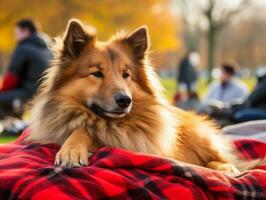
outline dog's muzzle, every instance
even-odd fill
[[[125,108],[127,109],[122,109],[120,108],[110,111],[104,109],[100,106],[94,103],[90,104],[87,104],[87,107],[93,112],[98,115],[102,117],[115,118],[121,118],[125,116],[129,113],[129,107]]]

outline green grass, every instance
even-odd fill
[[[163,78],[165,79],[161,79],[161,81],[166,90],[165,93],[165,94],[169,100],[171,102],[176,92],[178,87],[175,79],[173,78]],[[205,92],[206,94],[207,88],[206,81],[202,79],[200,81],[199,79],[198,88],[198,92],[200,97],[204,96]]]
[[[16,140],[18,138],[16,137],[6,136],[8,137],[0,137],[0,144],[12,142]]]
[[[176,82],[174,78],[163,78],[165,79],[161,79],[161,81],[166,90],[165,93],[170,102],[174,101],[173,100],[173,97],[175,94],[177,90],[177,87]],[[198,92],[200,97],[203,97],[206,92],[208,88],[208,87],[205,80],[201,79],[200,79],[198,84]],[[17,138],[15,137],[0,137],[0,144],[5,143],[11,142],[15,140]],[[253,79],[244,79],[243,81],[247,84],[251,91],[255,84],[255,80]]]
[[[176,80],[173,78],[163,78],[165,79],[161,79],[161,81],[166,90],[165,93],[170,102],[172,102],[173,96],[174,96],[176,92],[178,87],[177,86]],[[204,97],[204,96],[206,93],[208,88],[208,84],[207,84],[206,80],[202,79],[200,79],[198,83],[198,93],[200,97]],[[251,91],[255,84],[255,79],[242,79],[247,85],[250,91]]]
[[[174,96],[177,89],[177,87],[175,79],[173,79],[167,78],[169,79],[163,78],[165,79],[161,79],[161,81],[163,85],[166,90],[165,91],[165,95],[167,96],[169,100],[171,100],[173,96]]]

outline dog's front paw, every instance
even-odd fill
[[[89,154],[87,148],[81,145],[71,146],[65,145],[64,144],[56,155],[55,161],[54,165],[59,165],[63,167],[80,167],[85,166],[89,164],[88,160],[88,156]]]
[[[222,172],[229,173],[239,173],[240,171],[232,164],[226,163],[221,165],[216,169]]]

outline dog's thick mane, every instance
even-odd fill
[[[31,117],[31,133],[28,139],[39,142],[50,142],[62,144],[74,129],[81,127],[85,128],[104,145],[126,148],[131,150],[158,154],[160,155],[169,154],[171,148],[171,144],[175,145],[176,137],[176,127],[166,127],[165,124],[170,124],[168,120],[176,120],[165,107],[167,101],[163,94],[163,89],[157,75],[154,71],[149,59],[149,53],[146,53],[143,59],[138,62],[139,71],[141,80],[139,80],[140,90],[146,91],[140,99],[135,99],[131,113],[123,119],[110,122],[96,115],[86,108],[81,106],[74,102],[67,102],[57,97],[56,87],[63,77],[61,77],[62,72],[72,61],[63,55],[64,37],[57,37],[52,48],[54,56],[49,68],[44,74],[40,88],[33,102]],[[127,34],[119,32],[115,37],[111,38],[110,42],[116,42],[121,41],[127,38]],[[169,150],[169,152],[158,152],[159,149]],[[169,135],[158,134],[159,131]],[[177,124],[175,121],[172,124]]]

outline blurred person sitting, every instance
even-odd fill
[[[175,105],[180,108],[184,110],[193,111],[197,112],[202,110],[202,106],[203,106],[201,103],[198,95],[197,92],[193,91],[190,91],[187,96],[183,100],[176,103]]]
[[[0,89],[0,116],[2,117],[9,114],[11,110],[13,111],[15,107],[19,107],[23,103],[33,96],[36,90],[37,86],[37,82],[41,75],[48,65],[49,60],[51,57],[51,53],[47,46],[46,42],[40,36],[36,25],[33,20],[29,19],[21,19],[16,23],[14,33],[18,44],[13,54],[9,65],[6,71],[3,76]]]
[[[193,50],[189,50],[185,56],[181,61],[178,67],[177,80],[179,87],[181,93],[187,93],[187,94],[191,91],[195,91],[196,89],[198,76],[197,73],[197,68],[199,64],[200,60],[199,54],[195,51]]]
[[[220,104],[222,108],[223,107],[230,107],[231,104],[233,104],[238,101],[244,101],[248,94],[248,91],[246,86],[243,82],[236,78],[237,65],[235,63],[231,62],[227,62],[222,65],[221,68],[220,80],[214,82],[210,85],[205,99],[205,103],[209,105],[214,103],[215,104]]]
[[[266,119],[266,66],[265,68],[261,68],[257,73],[257,84],[254,89],[243,104],[237,107],[233,112],[233,120],[236,122],[243,122],[247,121],[256,120]]]

